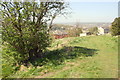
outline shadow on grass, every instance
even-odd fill
[[[98,54],[95,52],[99,50],[94,49],[90,49],[88,48],[75,46],[73,47],[69,46],[71,47],[63,47],[62,49],[52,50],[54,51],[49,51],[44,55],[45,56],[40,59],[37,59],[31,63],[35,66],[41,66],[46,64],[50,62],[51,64],[56,66],[61,64],[65,62],[63,61],[70,59],[74,59],[81,56],[86,57],[91,56],[91,58],[94,54]]]

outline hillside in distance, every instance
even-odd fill
[[[109,28],[111,25],[111,23],[101,22],[80,22],[82,23],[76,22],[78,23],[72,22],[74,23],[57,23],[53,24],[53,28],[52,29],[56,28],[56,26],[58,30],[59,29],[63,28],[65,31],[66,28],[75,27],[76,27],[77,24],[79,26],[77,27],[85,28],[98,27],[102,27]]]

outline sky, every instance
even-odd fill
[[[64,23],[79,22],[111,22],[109,23],[113,22],[113,21],[117,16],[118,18],[118,2],[114,0],[112,1],[106,2],[108,1],[101,2],[93,1],[95,2],[85,1],[87,2],[80,0],[82,1],[72,1],[68,3],[71,5],[69,5],[71,9],[68,9],[69,13],[70,12],[72,13],[65,16],[67,17],[62,16],[58,16],[55,20],[54,23]]]

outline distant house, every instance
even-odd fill
[[[80,36],[80,37],[90,35],[92,34],[89,32],[83,32],[85,33],[81,33]]]
[[[68,33],[63,30],[55,30],[54,32],[53,30],[53,35],[55,38],[56,39],[60,39],[66,37],[68,37]]]
[[[109,33],[109,28],[99,27],[98,28],[98,35],[103,35]]]
[[[84,36],[91,35],[91,34],[88,29],[87,27],[83,27],[82,30],[83,33],[80,33],[80,37]]]

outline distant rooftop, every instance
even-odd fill
[[[63,30],[56,30],[51,32],[54,34],[58,35],[69,34]]]

